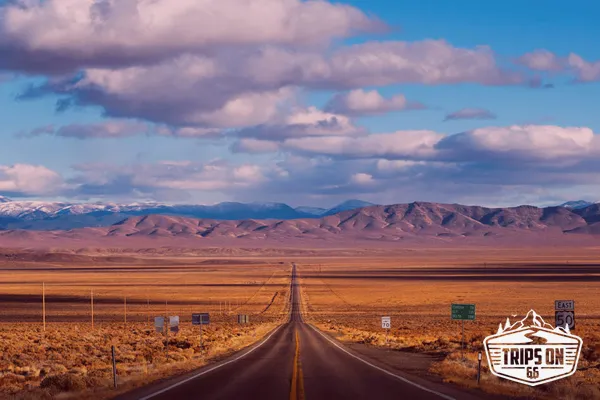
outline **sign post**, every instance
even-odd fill
[[[568,327],[569,331],[575,329],[575,309],[574,311],[575,304],[574,300],[555,300],[555,326],[563,328]]]
[[[162,317],[155,317],[154,319],[155,331],[161,334],[162,335],[166,335],[165,350],[165,357],[168,357],[168,329],[165,329],[165,317],[160,316]]]
[[[464,334],[464,320],[475,320],[475,304],[451,304],[451,316],[452,320],[461,320],[462,324],[461,352],[461,356],[464,361],[464,341],[465,343]]]
[[[482,358],[482,354],[481,350],[478,354],[478,364],[477,381],[478,385],[480,384],[481,372],[481,364]]]
[[[46,316],[45,297],[45,282],[43,282],[42,287],[42,305],[43,323],[43,330],[45,333],[46,329]]]
[[[114,388],[117,389],[117,373],[116,364],[115,349],[114,344],[112,347],[111,345],[112,361],[113,381]]]
[[[385,338],[385,342],[387,345],[388,337],[388,332],[390,328],[391,330],[391,317],[387,316],[388,317],[381,317],[382,330],[383,329],[384,329],[386,333]]]
[[[199,325],[200,333],[200,347],[203,348],[203,339],[202,326],[205,325],[209,325],[210,321],[210,317],[209,313],[195,313],[193,314],[192,315],[192,324],[195,325]]]

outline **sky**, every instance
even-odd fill
[[[17,200],[140,201],[211,204],[222,201],[286,202],[292,205],[328,206],[353,197],[381,204],[426,201],[494,206],[551,205],[578,199],[600,201],[600,114],[597,110],[600,93],[600,27],[593,19],[600,9],[595,1],[529,1],[525,2],[348,0],[340,2],[285,0],[94,0],[0,0],[0,194]]]

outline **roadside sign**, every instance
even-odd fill
[[[384,329],[391,329],[391,317],[381,317],[381,322],[383,330]]]
[[[558,311],[574,311],[574,300],[555,300],[555,310]]]
[[[568,326],[569,330],[575,330],[575,311],[555,311],[555,327],[563,327]]]
[[[555,326],[563,328],[566,326],[571,330],[575,329],[575,319],[574,300],[555,300]]]
[[[210,321],[210,318],[209,313],[196,313],[192,314],[192,324],[195,325],[209,325]]]
[[[179,316],[170,316],[169,319],[170,331],[176,334],[179,330]]]
[[[475,320],[475,304],[451,304],[451,316],[452,320]]]
[[[451,320],[460,320],[462,323],[461,348],[461,353],[464,361],[464,320],[475,320],[475,304],[451,304]]]
[[[245,324],[249,323],[249,317],[248,315],[240,314],[238,316],[238,323],[241,324]]]
[[[161,333],[165,332],[164,331],[164,323],[165,321],[164,317],[155,317],[154,320],[155,331]]]

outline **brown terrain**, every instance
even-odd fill
[[[413,203],[385,206],[374,206],[343,212],[318,219],[221,221],[156,215],[129,218],[110,227],[84,228],[65,231],[51,231],[9,230],[0,232],[0,243],[5,246],[52,247],[70,247],[104,246],[119,247],[146,247],[160,241],[163,246],[176,244],[181,247],[228,246],[241,247],[256,246],[287,247],[347,247],[348,241],[355,241],[362,247],[388,247],[411,245],[443,246],[461,244],[485,245],[508,244],[529,245],[552,244],[583,244],[592,245],[597,242],[596,235],[600,233],[600,209],[597,204],[578,210],[559,207],[540,208],[531,206],[523,206],[508,208],[490,208],[449,204],[425,203]]]
[[[599,398],[600,368],[600,266],[595,205],[578,211],[561,208],[520,207],[505,209],[415,203],[406,205],[368,207],[318,219],[279,221],[217,221],[161,216],[134,217],[107,228],[90,228],[67,231],[5,231],[0,233],[0,338],[5,343],[0,362],[0,397],[47,398],[68,391],[71,398],[107,398],[139,386],[214,363],[264,337],[287,316],[291,265],[297,265],[299,290],[304,320],[378,365],[396,373],[417,376],[433,385],[451,383],[484,398],[494,395],[536,399]],[[575,299],[577,310],[576,332],[585,341],[578,372],[572,377],[533,389],[492,376],[484,363],[481,384],[475,382],[477,359],[484,337],[495,332],[499,323],[534,309],[552,324],[554,299]],[[478,319],[465,325],[465,360],[460,355],[460,325],[449,316],[451,302],[476,303]],[[165,352],[165,340],[152,329],[153,316],[181,315],[182,331],[171,339],[169,356]],[[205,347],[200,346],[197,329],[191,326],[191,312],[211,312],[211,325],[205,329]],[[119,372],[119,391],[111,390],[110,346],[116,346]],[[41,284],[45,283],[47,331],[42,328]],[[381,330],[380,317],[392,316],[392,328],[387,334]],[[251,323],[243,326],[235,321],[237,313],[249,314]],[[94,298],[94,328],[91,324],[91,294]]]

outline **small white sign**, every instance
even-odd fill
[[[169,323],[171,332],[177,333],[179,329],[179,316],[170,316],[169,319]]]
[[[381,318],[382,328],[385,329],[391,329],[391,317],[383,317]]]
[[[574,300],[555,300],[555,310],[558,311],[574,311]]]

